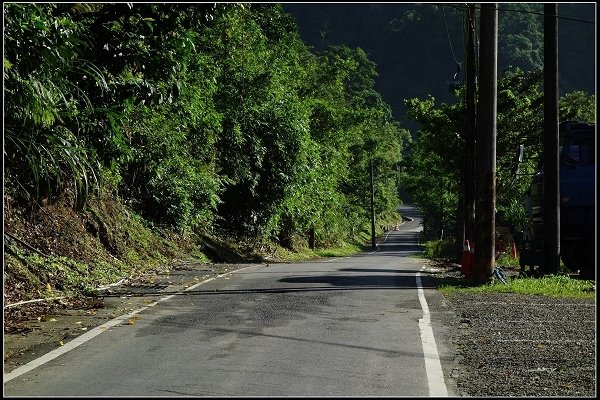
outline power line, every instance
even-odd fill
[[[452,44],[449,33],[448,26],[445,13],[444,8],[442,8],[444,21],[448,39],[450,47],[451,52],[453,57],[456,64],[460,65],[460,63],[458,62],[454,53]]]
[[[512,9],[507,9],[498,7],[499,12],[500,11],[505,11],[516,12],[532,14],[543,16],[547,15],[543,12],[539,12],[522,10]],[[577,18],[565,16],[562,16],[557,14],[555,15],[551,15],[559,19],[569,20],[573,21],[580,22],[595,24],[597,22],[593,21],[585,20]]]
[[[545,16],[544,12],[529,11],[525,10],[511,9],[497,7],[498,11],[516,12],[519,13],[533,14],[541,16]],[[564,16],[557,14],[556,18],[560,19],[592,24],[596,24],[596,21],[592,21],[568,16]],[[442,7],[450,7],[462,11],[466,11],[465,6],[453,5],[447,4],[443,4]],[[480,9],[480,7],[476,5],[476,9]]]

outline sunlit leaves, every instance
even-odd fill
[[[576,91],[574,92],[568,93],[561,97],[559,102],[560,116],[561,121],[569,120],[573,120],[591,123],[596,123],[596,104],[595,106],[596,96],[591,96],[582,91]]]
[[[80,35],[83,28],[68,18],[59,15],[57,7],[49,4],[37,5],[33,4],[21,5],[6,5],[5,80],[5,127],[7,166],[10,175],[20,187],[26,190],[23,195],[49,194],[59,191],[67,178],[74,182],[75,193],[78,197],[76,205],[81,206],[90,192],[99,185],[99,169],[93,150],[85,148],[85,143],[79,136],[90,113],[92,104],[79,82],[87,77],[103,91],[107,89],[103,76],[96,66],[81,58],[81,50],[88,44]]]
[[[221,229],[236,236],[275,237],[282,239],[314,228],[321,242],[334,241],[368,220],[368,164],[375,160],[377,215],[392,212],[397,204],[396,188],[397,166],[406,134],[392,119],[390,110],[373,87],[377,69],[362,50],[336,46],[316,57],[300,39],[293,18],[278,5],[258,4],[97,4],[13,4],[8,6],[4,68],[5,75],[6,155],[10,184],[43,196],[64,190],[65,182],[71,182],[81,200],[101,184],[111,185],[138,213],[154,224],[183,231]]]
[[[466,153],[465,139],[466,131],[464,103],[436,105],[434,99],[430,97],[423,99],[410,99],[406,101],[408,117],[423,124],[410,149],[410,154],[403,164],[402,183],[427,215],[425,231],[439,235],[440,230],[453,231],[455,222],[447,216],[455,216],[459,194],[464,190],[461,183]],[[515,234],[521,229],[524,222],[523,199],[542,153],[543,131],[543,110],[542,71],[538,70],[526,73],[516,67],[504,72],[499,78],[497,92],[496,179],[496,222],[500,225],[510,227]],[[560,96],[560,120],[570,119],[595,120],[595,98],[578,92]],[[519,145],[525,145],[525,160],[518,165],[520,174],[516,175],[518,161],[516,155]]]

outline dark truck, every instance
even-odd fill
[[[596,267],[595,251],[596,247],[595,227],[596,223],[595,208],[595,167],[595,124],[570,121],[559,123],[560,157],[559,161],[560,217],[560,256],[565,267],[572,271],[579,271],[580,277],[588,279],[595,279]],[[531,271],[537,270],[544,273],[544,209],[544,173],[541,169],[534,176],[530,194],[525,203],[527,219],[527,228],[523,235],[520,254],[520,267],[525,272],[528,265]]]

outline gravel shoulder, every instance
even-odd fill
[[[456,351],[455,365],[452,376],[460,396],[477,397],[596,397],[596,299],[576,299],[541,296],[530,296],[508,293],[454,293],[446,296],[447,306],[452,309],[454,317],[451,341]],[[439,282],[446,277],[456,278],[460,276],[460,268],[435,268],[432,276],[437,277]],[[518,272],[504,270],[514,277]]]
[[[590,300],[556,299],[539,296],[526,296],[511,294],[488,294],[484,297],[480,295],[461,294],[448,297],[450,305],[455,309],[459,324],[454,336],[453,341],[460,355],[459,363],[461,368],[456,383],[461,393],[470,396],[552,396],[565,397],[596,396],[596,316],[595,302]]]

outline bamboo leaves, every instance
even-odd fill
[[[355,228],[366,215],[365,167],[370,156],[377,160],[377,196],[381,198],[379,213],[391,212],[397,203],[395,177],[403,139],[388,107],[374,89],[375,67],[363,51],[338,46],[316,57],[300,39],[292,18],[279,5],[205,4],[100,4],[85,5],[43,4],[12,4],[7,6],[4,65],[6,102],[5,107],[6,164],[12,188],[25,187],[31,196],[44,197],[72,190],[77,208],[83,206],[88,195],[108,184],[140,214],[154,224],[182,231],[221,230],[238,237],[277,237],[289,244],[289,237],[314,228],[319,240],[331,241]]]

